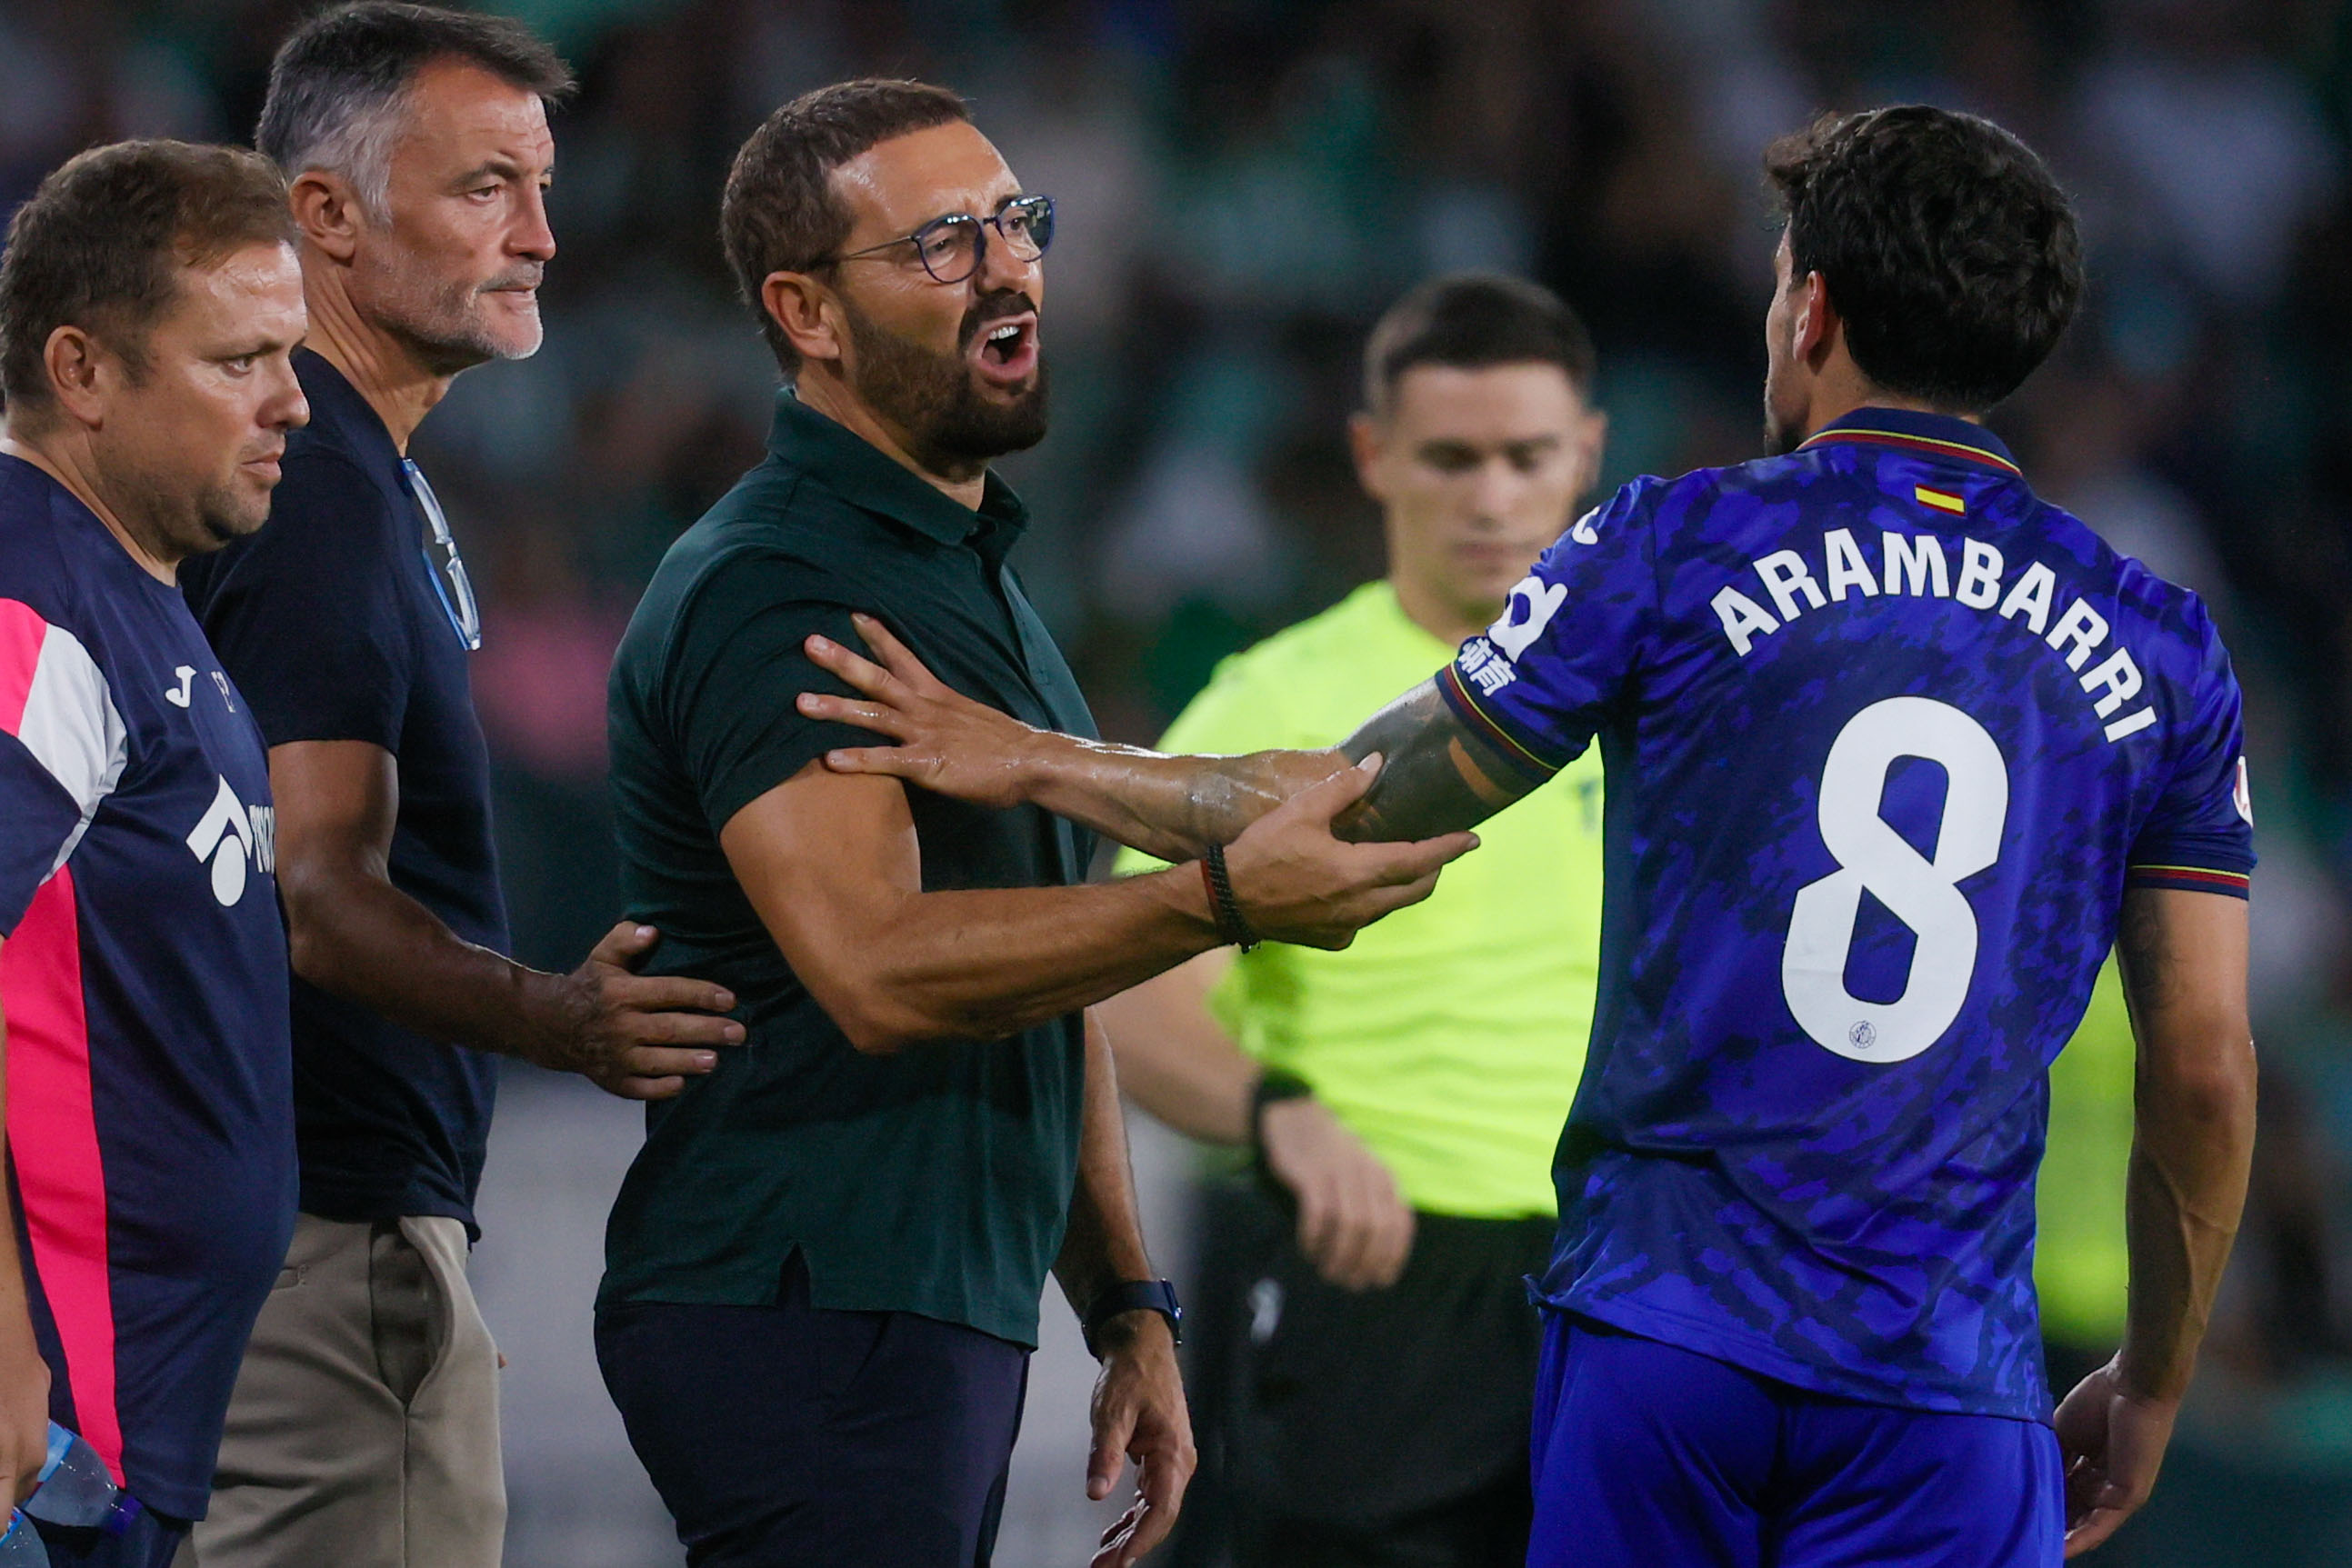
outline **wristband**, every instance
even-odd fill
[[[1278,1067],[1270,1067],[1263,1070],[1251,1092],[1248,1130],[1248,1144],[1262,1160],[1262,1120],[1265,1110],[1273,1103],[1300,1098],[1312,1098],[1312,1085],[1296,1073]]]
[[[1201,862],[1213,924],[1222,943],[1239,946],[1244,953],[1253,949],[1261,940],[1241,912],[1231,883],[1223,845],[1212,845],[1205,852]]]
[[[1181,1346],[1182,1310],[1172,1284],[1165,1280],[1125,1281],[1107,1288],[1089,1302],[1082,1322],[1082,1333],[1089,1353],[1100,1358],[1096,1337],[1100,1329],[1109,1319],[1130,1312],[1148,1310],[1158,1312],[1168,1321],[1173,1343]]]

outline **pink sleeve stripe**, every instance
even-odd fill
[[[122,1437],[117,1398],[116,1328],[111,1291],[106,1180],[96,1124],[90,1049],[82,979],[78,904],[71,871],[65,867],[42,886],[0,953],[0,1004],[6,1019],[6,1136],[35,1270],[58,1332],[77,1426],[121,1482]]]
[[[0,598],[0,732],[19,735],[25,707],[32,687],[48,626],[43,617],[21,601]]]

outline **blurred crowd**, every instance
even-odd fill
[[[958,88],[1025,183],[1060,203],[1043,332],[1055,385],[1054,434],[1005,468],[1038,518],[1017,565],[1076,663],[1107,734],[1148,742],[1225,654],[1379,571],[1376,516],[1356,489],[1342,439],[1364,329],[1384,304],[1431,271],[1476,266],[1528,274],[1556,287],[1592,324],[1612,437],[1605,483],[1754,455],[1772,235],[1757,172],[1762,144],[1821,110],[1917,99],[1987,113],[2040,148],[2083,207],[2090,243],[2090,304],[2057,358],[1995,421],[2040,489],[2216,607],[2244,682],[2260,835],[2254,997],[2266,1073],[2255,1200],[2191,1433],[2175,1471],[2210,1480],[2204,1525],[2256,1550],[2272,1486],[2352,1521],[2352,1322],[2343,1300],[2352,1113],[2352,7],[2335,0],[1961,0],[1906,7],[1846,0],[504,0],[561,44],[584,87],[555,123],[559,157],[544,352],[463,380],[418,442],[480,584],[488,632],[474,679],[500,771],[501,843],[522,958],[567,967],[614,909],[604,784],[604,673],[621,626],[663,548],[759,455],[774,369],[728,283],[715,232],[718,192],[732,151],[767,110],[806,88],[856,74],[916,75]],[[294,0],[0,0],[0,212],[77,147],[129,134],[247,139],[270,53],[304,5]]]

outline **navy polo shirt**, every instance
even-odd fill
[[[312,418],[290,436],[268,523],[254,536],[182,568],[186,598],[272,747],[300,741],[366,741],[394,756],[399,799],[389,878],[465,940],[503,953],[509,940],[491,837],[488,756],[471,699],[465,644],[428,556],[429,526],[388,432],[370,405],[327,360],[305,349],[294,357]],[[326,1218],[358,1222],[426,1215],[455,1217],[478,1235],[472,1207],[482,1170],[498,1070],[492,1056],[421,1036],[296,977],[292,983],[294,1084],[302,1211]]]

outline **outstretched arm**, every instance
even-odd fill
[[[1164,860],[1181,861],[1231,841],[1288,797],[1375,753],[1383,764],[1369,795],[1333,824],[1338,836],[1360,842],[1414,840],[1470,828],[1534,788],[1458,719],[1431,681],[1380,711],[1340,747],[1318,751],[1266,751],[1230,757],[1174,757],[1037,729],[963,696],[940,681],[877,622],[859,616],[857,628],[879,658],[877,664],[822,636],[808,639],[807,656],[850,685],[859,699],[804,692],[798,705],[811,717],[852,723],[889,737],[894,746],[834,751],[825,760],[835,772],[888,775],[943,795],[998,808],[1032,803]]]
[[[2126,1341],[2114,1361],[2065,1396],[2054,1421],[2068,1466],[2068,1556],[2099,1544],[2146,1500],[2152,1488],[2206,1328],[2245,1200],[2254,1129],[2256,1068],[2247,1014],[2248,907],[2242,899],[2187,891],[2142,889],[2126,892],[2117,945],[2138,1051],[2135,1134],[2126,1195],[2130,1287]]]
[[[924,890],[919,844],[905,789],[886,779],[843,777],[814,761],[744,807],[722,827],[719,842],[740,883],[796,975],[858,1050],[887,1054],[928,1040],[998,1038],[1096,1002],[1219,944],[1199,865],[1188,865],[1107,885]],[[1356,801],[1370,775],[1346,768],[1270,813],[1232,846],[1227,862],[1243,917],[1269,939],[1344,948],[1360,925],[1428,895],[1441,867],[1475,843],[1466,833],[1406,845],[1339,843],[1328,830],[1333,814]]]
[[[394,755],[366,741],[340,740],[280,743],[268,755],[277,824],[277,873],[295,972],[305,980],[433,1039],[516,1055],[553,1071],[576,1071],[624,1099],[666,1099],[716,1066],[715,1047],[741,1043],[744,1026],[723,1016],[735,1000],[723,988],[683,977],[642,977],[633,972],[658,939],[652,928],[623,923],[604,937],[576,972],[562,975],[539,972],[458,937],[438,916],[391,881],[389,864],[400,804]]]

